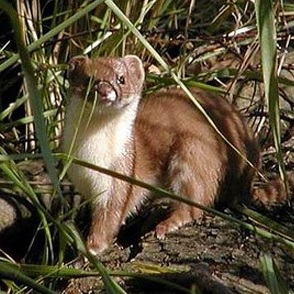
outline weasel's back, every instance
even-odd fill
[[[189,169],[194,171],[202,182],[195,184],[211,186],[207,194],[202,196],[208,198],[207,204],[211,204],[217,200],[231,204],[235,197],[248,197],[251,192],[251,185],[255,172],[242,157],[233,150],[213,128],[204,116],[190,100],[182,90],[172,87],[143,98],[140,104],[136,123],[137,153],[140,154],[140,150],[148,151],[151,155],[150,159],[151,163],[160,160],[161,168],[160,173],[166,172],[177,158],[181,157],[182,163],[177,168],[181,169],[185,164],[190,165]],[[254,166],[258,166],[259,156],[258,147],[251,131],[244,120],[231,104],[221,97],[212,95],[194,88],[191,92],[200,103],[222,133]],[[194,157],[189,157],[189,152],[193,153]],[[189,162],[185,162],[185,157],[189,158]],[[147,157],[144,153],[141,157]],[[176,159],[171,160],[172,156]]]

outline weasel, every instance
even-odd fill
[[[230,205],[238,201],[245,201],[253,194],[252,183],[255,172],[253,168],[225,142],[181,90],[174,87],[162,90],[141,99],[145,72],[141,61],[137,56],[129,55],[121,58],[104,57],[92,59],[82,56],[73,57],[69,63],[69,92],[63,140],[63,150],[85,161],[141,180],[153,185],[157,185],[205,206],[211,206],[218,202]],[[81,166],[72,164],[68,170],[68,175],[78,192],[93,199],[93,215],[87,242],[88,250],[94,254],[99,254],[110,245],[128,216],[138,211],[150,194],[147,190]],[[239,113],[223,98],[209,94],[200,89],[192,89],[192,93],[199,101],[219,129],[226,137],[254,166],[258,166],[259,152],[256,141],[251,131]],[[171,214],[156,226],[155,233],[158,238],[162,238],[168,233],[202,216],[201,210],[182,203],[173,203]]]

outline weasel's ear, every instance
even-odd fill
[[[69,63],[68,72],[68,78],[70,83],[73,84],[77,83],[78,82],[86,76],[87,74],[86,72],[87,66],[90,62],[90,60],[88,57],[79,55],[70,59]]]
[[[145,73],[144,69],[143,64],[139,57],[135,55],[126,55],[124,58],[125,62],[129,72],[129,74],[132,79],[136,79],[140,84],[142,86],[144,82],[145,77]]]

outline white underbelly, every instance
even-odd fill
[[[86,139],[84,138],[77,137],[76,143],[78,142],[73,150],[72,155],[83,161],[108,169],[113,170],[115,167],[115,163],[120,155],[121,151],[108,140],[108,141],[101,135],[96,135]],[[77,190],[82,196],[93,199],[94,202],[101,201],[106,202],[109,196],[113,179],[109,176],[89,168],[87,168],[77,164],[71,164],[68,170],[68,175]]]

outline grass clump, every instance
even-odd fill
[[[284,180],[286,170],[293,169],[293,116],[293,59],[291,33],[293,27],[294,7],[290,2],[256,1],[222,1],[212,4],[208,1],[163,1],[159,0],[129,1],[96,0],[92,1],[40,1],[26,2],[15,0],[12,5],[7,0],[0,3],[1,26],[0,53],[0,141],[1,193],[6,196],[0,210],[27,216],[28,224],[21,231],[30,231],[28,240],[19,259],[13,256],[11,248],[1,246],[0,275],[2,279],[0,286],[12,293],[36,291],[43,293],[56,293],[64,286],[59,282],[68,278],[98,275],[102,277],[105,286],[110,293],[125,293],[112,276],[128,276],[137,274],[128,272],[113,273],[86,251],[82,237],[74,224],[76,210],[72,203],[72,194],[68,183],[63,180],[64,171],[57,161],[67,156],[57,154],[62,130],[68,83],[66,75],[67,63],[71,56],[82,54],[97,56],[136,54],[143,60],[147,74],[145,92],[151,92],[165,85],[178,84],[186,91],[186,84],[223,94],[243,112],[254,129],[263,147],[265,170],[279,173]],[[254,211],[241,210],[247,216],[246,221],[210,209],[209,212],[285,246],[292,253],[294,244],[291,228]],[[261,264],[265,279],[272,293],[289,293],[289,288],[271,257],[261,253]],[[95,270],[89,272],[68,268],[64,264],[78,254],[87,257]],[[197,293],[198,287],[184,289],[179,285],[179,291]],[[6,238],[12,238],[5,227],[1,233]],[[155,191],[169,197],[178,197],[162,191]],[[111,176],[125,176],[112,173]],[[267,251],[260,247],[260,252]],[[196,106],[201,107],[195,99]],[[36,263],[30,267],[29,262]]]

